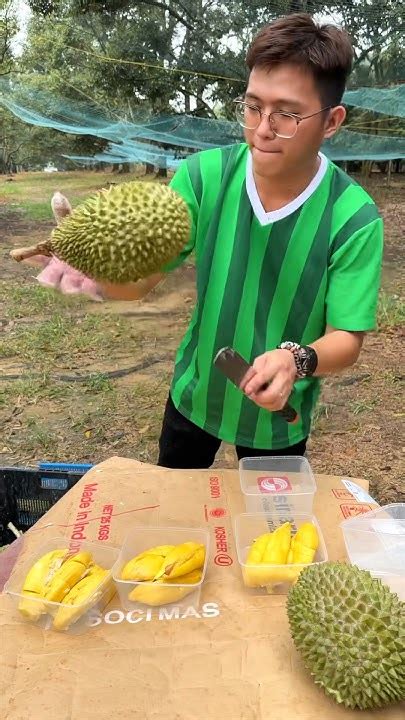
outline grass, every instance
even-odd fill
[[[394,295],[382,290],[379,297],[378,314],[378,326],[380,329],[390,327],[394,327],[402,325],[405,323],[405,301],[398,295]]]
[[[315,407],[312,419],[312,424],[313,432],[320,431],[322,430],[323,420],[328,418],[329,412],[327,404],[320,401]]]
[[[37,284],[30,284],[19,286],[8,281],[0,281],[0,306],[3,305],[2,316],[7,319],[13,320],[26,317],[33,318],[57,311],[77,311],[86,306],[82,297],[68,296],[47,289]]]
[[[53,193],[57,190],[65,194],[73,208],[89,195],[112,183],[119,183],[134,179],[136,174],[126,174],[118,175],[111,173],[100,173],[66,172],[50,174],[49,173],[22,173],[16,176],[13,182],[0,181],[0,196],[4,196],[10,209],[21,211],[27,220],[34,221],[52,220],[53,216],[50,203]]]
[[[114,389],[114,385],[112,381],[105,373],[100,372],[91,374],[87,380],[85,381],[84,386],[88,392],[95,393],[101,393],[105,392],[112,393]]]
[[[35,404],[45,399],[52,400],[62,400],[71,394],[73,387],[71,384],[52,381],[48,372],[44,372],[40,377],[33,376],[29,372],[22,375],[21,379],[3,383],[0,383],[0,406],[7,406],[14,403]]]
[[[395,384],[399,384],[401,381],[401,377],[396,373],[389,369],[383,371],[382,375],[384,382],[388,384],[389,385]]]
[[[49,201],[41,201],[39,202],[24,200],[25,201],[9,203],[8,206],[10,210],[23,213],[25,218],[34,221],[40,221],[51,220],[53,216]]]
[[[33,381],[27,376],[20,381],[6,383],[4,388],[0,385],[0,409],[6,410],[8,420],[5,424],[0,448],[5,447],[12,456],[17,455],[19,463],[29,462],[31,458],[51,460],[85,460],[98,461],[116,452],[131,456],[131,451],[141,460],[154,462],[162,414],[169,383],[169,373],[162,373],[159,379],[149,378],[144,381],[132,381],[126,386],[110,381],[103,373],[94,373],[86,383],[49,383],[46,376]],[[13,408],[17,408],[19,413],[13,414]]]
[[[107,358],[116,347],[117,340],[124,336],[126,344],[137,337],[136,331],[124,318],[107,315],[86,315],[82,318],[68,316],[59,312],[54,312],[50,317],[35,324],[30,325],[16,325],[5,337],[0,346],[0,357],[7,358],[15,357],[39,365],[42,369],[57,364],[62,357],[71,360],[79,355],[90,354],[97,354],[97,360]]]
[[[95,172],[70,171],[50,174],[42,172],[31,172],[21,173],[15,176],[13,182],[8,182],[0,181],[0,189],[3,194],[11,197],[15,196],[40,197],[44,197],[56,190],[66,191],[75,190],[80,192],[103,187],[112,182],[123,182],[135,176],[132,174],[117,174],[109,172]]]
[[[353,414],[357,415],[362,413],[368,411],[372,412],[378,402],[377,398],[366,402],[364,401],[354,401],[350,403],[350,408]]]
[[[28,433],[32,446],[46,452],[51,450],[55,445],[55,436],[54,434],[47,424],[42,422],[35,417],[28,416],[27,420],[27,424],[29,432]]]

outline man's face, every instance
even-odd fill
[[[244,129],[245,139],[251,149],[254,169],[257,174],[270,177],[288,175],[308,165],[315,158],[324,139],[328,132],[330,111],[326,111],[299,123],[295,137],[287,139],[276,136],[271,128],[268,117],[264,116],[256,129]],[[314,113],[322,108],[320,97],[311,74],[292,64],[282,64],[269,71],[261,68],[254,68],[251,72],[244,100],[266,112],[282,111],[304,116]]]

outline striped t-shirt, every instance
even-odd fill
[[[311,416],[320,388],[319,378],[305,378],[296,382],[290,401],[300,415],[300,422],[291,426],[278,414],[261,409],[228,381],[212,363],[216,354],[223,346],[231,346],[250,362],[286,339],[307,345],[323,335],[327,324],[337,329],[364,331],[374,328],[382,259],[382,222],[375,204],[362,188],[322,155],[318,173],[303,194],[281,210],[266,213],[262,206],[254,183],[250,152],[246,143],[196,153],[182,163],[170,184],[187,202],[193,221],[190,241],[179,257],[164,269],[169,271],[183,262],[190,252],[195,251],[196,265],[197,302],[188,328],[177,352],[171,395],[177,410],[200,428],[229,443],[266,449],[287,447],[307,437],[310,430]]]

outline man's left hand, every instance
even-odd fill
[[[270,411],[281,410],[287,402],[296,379],[296,368],[293,356],[288,350],[277,349],[265,353],[257,357],[252,367],[243,379],[240,388],[251,400],[261,407]],[[269,385],[264,389],[260,389],[265,385]]]

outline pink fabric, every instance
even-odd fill
[[[53,257],[43,259],[47,261],[42,270],[36,279],[42,286],[54,289],[64,294],[79,294],[84,295],[97,302],[103,302],[103,297],[96,282],[57,258]]]

